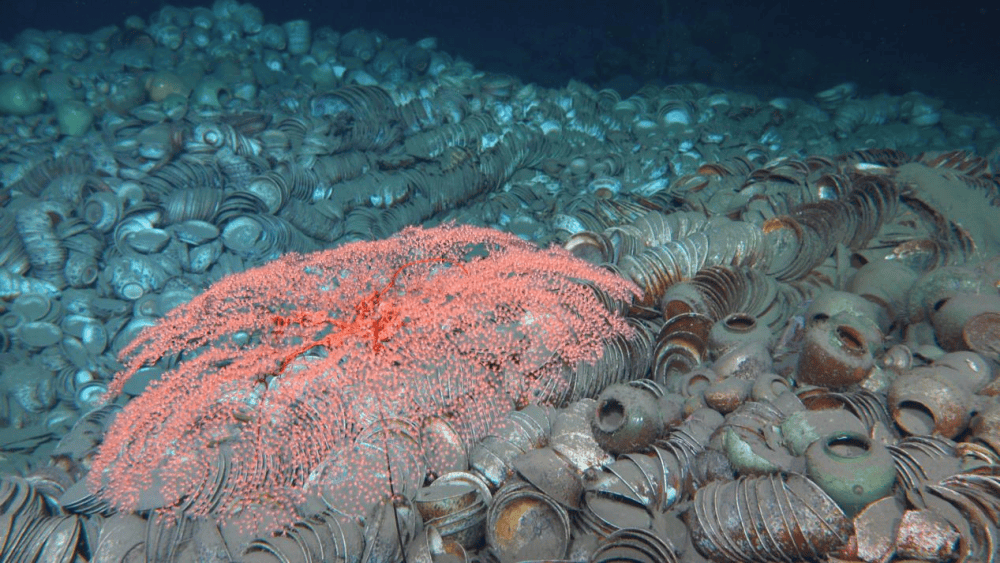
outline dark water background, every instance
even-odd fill
[[[627,95],[642,84],[698,81],[751,91],[765,98],[777,95],[809,97],[815,92],[848,80],[858,83],[862,97],[878,93],[901,94],[914,90],[945,100],[951,110],[1000,115],[1000,2],[738,2],[722,0],[691,2],[644,0],[609,2],[557,0],[530,1],[410,0],[375,2],[363,0],[255,1],[269,23],[308,18],[315,28],[327,25],[340,32],[359,27],[380,30],[392,38],[438,37],[441,49],[470,61],[480,69],[513,74],[545,86],[560,87],[573,77],[598,87],[613,86]],[[0,0],[0,39],[9,40],[21,29],[32,27],[85,33],[109,24],[120,24],[129,14],[147,17],[166,3],[122,0]],[[176,0],[169,3],[178,6],[211,6],[211,0]]]

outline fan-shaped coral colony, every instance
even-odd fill
[[[0,554],[12,561],[187,561],[213,553],[224,561],[523,561],[996,560],[1000,506],[1000,383],[1000,263],[996,257],[998,186],[993,121],[961,115],[920,93],[862,99],[848,83],[821,92],[810,100],[756,97],[697,84],[644,87],[628,98],[574,81],[554,90],[479,71],[426,39],[413,43],[365,30],[339,32],[300,21],[272,25],[252,5],[220,0],[210,8],[161,8],[147,22],[138,18],[86,35],[28,30],[0,48],[0,199],[1,423],[42,438],[6,448],[12,467],[0,481]]]

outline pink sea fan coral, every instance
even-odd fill
[[[559,248],[542,250],[509,234],[483,228],[450,225],[431,229],[409,228],[387,240],[355,243],[308,255],[288,255],[265,266],[229,276],[143,333],[123,351],[124,368],[109,386],[112,399],[139,368],[175,356],[177,364],[126,405],[110,429],[93,464],[88,485],[120,510],[153,509],[221,520],[250,517],[273,528],[303,516],[303,503],[337,486],[334,467],[349,468],[358,511],[386,493],[385,463],[402,464],[407,456],[435,466],[419,439],[419,431],[430,419],[443,420],[469,445],[513,407],[559,399],[577,365],[598,360],[608,339],[629,334],[629,326],[596,298],[595,289],[616,299],[629,300],[638,290],[622,278],[579,260]],[[374,427],[389,437],[389,427],[417,429],[393,434],[412,447],[386,447],[380,454],[383,471],[364,466]]]

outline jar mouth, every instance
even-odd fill
[[[598,414],[596,421],[601,430],[607,432],[613,432],[619,429],[624,425],[626,417],[625,409],[625,405],[616,398],[610,398],[600,403]]]
[[[829,456],[840,459],[847,460],[852,460],[870,456],[872,447],[871,439],[862,434],[854,432],[844,432],[829,436],[825,439],[824,450]]]
[[[725,328],[731,332],[738,333],[747,333],[756,328],[756,320],[753,316],[742,313],[735,313],[730,315],[723,321]]]
[[[849,354],[858,356],[863,355],[866,351],[866,344],[864,336],[856,329],[847,325],[838,325],[835,329],[835,334],[839,343],[845,350]]]

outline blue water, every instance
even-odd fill
[[[777,95],[803,97],[845,81],[858,82],[860,96],[884,93],[899,95],[914,90],[944,100],[953,111],[1000,114],[1000,83],[996,71],[996,55],[1000,50],[1000,6],[994,3],[965,1],[928,4],[905,2],[740,2],[721,0],[695,2],[563,0],[511,0],[481,3],[466,0],[338,1],[300,0],[256,2],[268,23],[307,18],[315,28],[326,25],[341,32],[359,27],[378,30],[393,38],[439,37],[441,49],[466,59],[482,70],[509,73],[547,87],[562,87],[572,78],[599,88],[613,85],[626,97],[642,85],[697,81],[723,87],[750,90],[764,99]],[[179,0],[174,2],[18,0],[0,0],[0,40],[9,41],[20,31],[29,27],[87,33],[108,24],[120,24],[129,15],[146,16],[168,4],[186,8],[212,4],[203,0]]]

